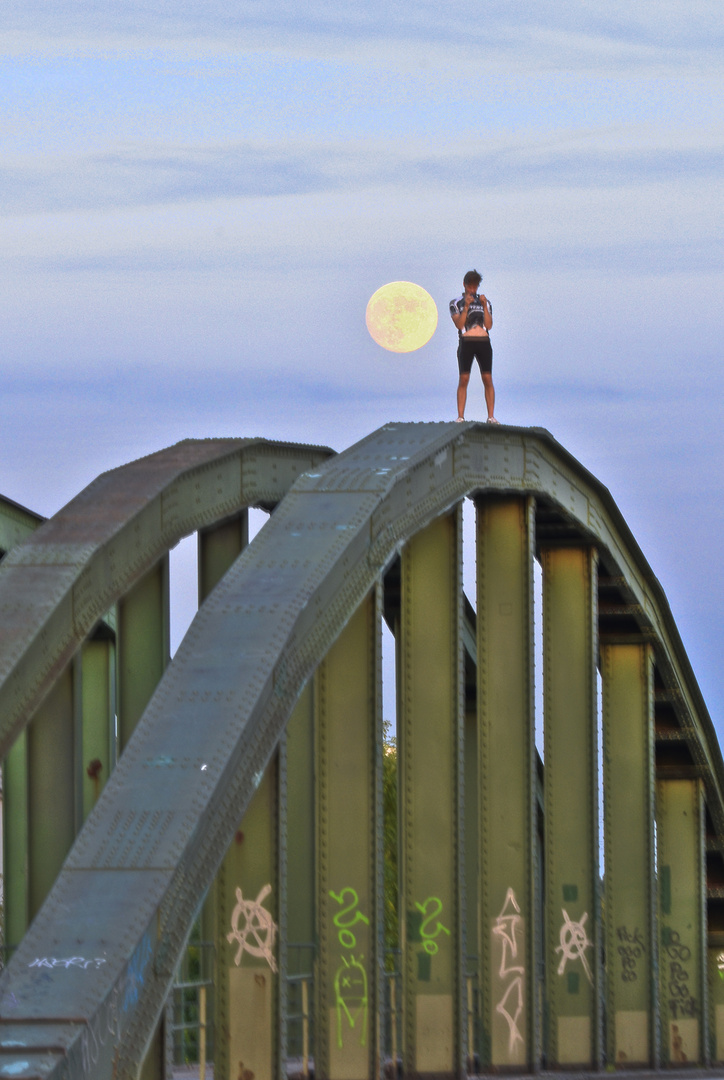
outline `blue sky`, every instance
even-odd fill
[[[454,417],[455,333],[445,311],[466,269],[477,266],[493,304],[497,412],[502,422],[545,427],[609,487],[665,589],[720,735],[724,735],[722,395],[724,5],[718,0],[651,0],[648,4],[499,0],[459,9],[423,0],[350,5],[312,0],[306,4],[181,0],[153,4],[99,0],[5,0],[1,16],[0,207],[4,428],[0,492],[50,515],[100,471],[189,436],[254,435],[346,446],[388,420],[445,420]],[[406,357],[384,352],[368,337],[363,319],[367,299],[382,283],[412,279],[433,294],[442,318],[430,344]],[[473,382],[468,417],[484,416],[481,387]]]

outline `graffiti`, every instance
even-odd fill
[[[423,940],[423,947],[428,954],[433,955],[437,954],[439,948],[438,944],[434,939],[442,932],[450,937],[450,930],[438,921],[432,931],[425,929],[441,912],[443,907],[441,900],[435,897],[430,897],[422,904],[416,902],[415,906],[421,914],[422,918],[419,932]],[[428,913],[428,908],[432,904],[433,910]]]
[[[263,901],[273,888],[268,884],[262,887],[255,901],[245,900],[239,887],[235,891],[237,902],[231,917],[231,930],[227,935],[227,942],[237,941],[238,945],[235,961],[236,966],[240,965],[242,954],[246,951],[252,956],[265,959],[273,972],[277,973],[277,966],[273,955],[273,951],[277,927],[272,918],[271,913],[262,906]],[[242,917],[244,921],[243,928],[239,928]]]
[[[73,957],[65,959],[53,958],[46,958],[37,958],[28,965],[29,968],[51,968],[49,969],[61,968],[68,969],[72,967],[86,970],[90,965],[95,964],[97,969],[107,961],[103,958],[87,959],[80,957]]]
[[[559,935],[560,945],[554,950],[561,953],[561,958],[556,972],[560,975],[565,974],[567,962],[580,959],[588,980],[592,985],[593,981],[585,951],[594,944],[588,939],[585,927],[589,913],[584,913],[579,922],[572,921],[565,909],[561,909],[564,919]]]
[[[525,971],[524,965],[514,963],[518,957],[518,933],[521,922],[520,909],[513,889],[509,888],[502,908],[497,918],[492,933],[496,935],[501,944],[501,959],[498,975],[503,979],[515,976],[506,988],[502,998],[496,1006],[496,1011],[506,1019],[509,1030],[509,1052],[512,1053],[517,1041],[525,1042],[518,1026],[524,1007],[523,982]]]
[[[689,986],[689,972],[684,966],[691,958],[691,949],[681,942],[679,933],[664,927],[663,938],[665,956],[668,961],[668,984],[669,1008],[672,1019],[693,1018],[697,1016],[697,1001],[691,994]]]
[[[342,963],[335,975],[334,984],[337,1014],[337,1044],[340,1049],[343,1045],[343,1014],[350,1027],[354,1030],[358,1021],[360,1021],[360,1046],[366,1046],[368,1007],[367,977],[364,966],[352,955],[349,959],[342,957]],[[360,955],[360,960],[365,959]]]
[[[631,932],[624,925],[617,928],[616,933],[619,943],[617,951],[621,959],[622,968],[621,977],[624,982],[636,981],[638,977],[636,968],[637,962],[646,951],[642,936],[638,928]]]
[[[352,953],[348,956],[342,956],[340,965],[334,977],[334,985],[337,1019],[337,1045],[342,1048],[345,1023],[353,1030],[360,1024],[360,1046],[366,1046],[368,1014],[368,985],[366,972],[363,964],[364,956],[360,953],[357,957]],[[357,938],[350,928],[358,924],[369,925],[369,919],[358,909],[359,899],[356,889],[345,887],[338,894],[330,889],[329,894],[341,907],[333,919],[339,943],[342,948],[351,950],[357,948]]]
[[[689,1060],[683,1049],[683,1040],[677,1024],[673,1024],[671,1030],[672,1057],[674,1062],[679,1063],[685,1063]]]
[[[121,1038],[121,1012],[119,1006],[121,995],[121,984],[119,983],[113,990],[104,1006],[84,1029],[81,1038],[81,1052],[84,1075],[89,1076],[95,1075],[97,1066],[102,1049],[107,1045],[109,1037],[115,1043]]]
[[[131,958],[126,975],[126,981],[123,1005],[123,1010],[126,1011],[138,1002],[141,990],[144,984],[146,967],[153,954],[153,950],[149,933],[147,931]]]
[[[330,890],[329,895],[342,906],[345,902],[344,898],[347,893],[351,898],[347,905],[335,915],[333,921],[338,933],[338,938],[342,947],[349,949],[356,948],[356,937],[349,928],[360,922],[369,926],[369,919],[357,909],[347,921],[343,921],[344,917],[350,914],[359,904],[358,894],[352,887],[345,887],[338,894]]]

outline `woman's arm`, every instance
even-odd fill
[[[462,311],[456,315],[451,315],[453,322],[457,329],[461,331],[464,330],[468,314],[471,298],[466,295],[465,300],[464,307]]]

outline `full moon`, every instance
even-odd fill
[[[398,281],[384,285],[373,294],[368,303],[366,311],[366,325],[375,342],[389,351],[404,353],[419,349],[429,341],[437,327],[438,313],[434,300],[426,290],[414,283]]]

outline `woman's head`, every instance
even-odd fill
[[[478,288],[482,280],[482,275],[476,270],[470,270],[465,275],[463,279],[463,284],[465,288],[471,287],[473,291],[477,291]]]

